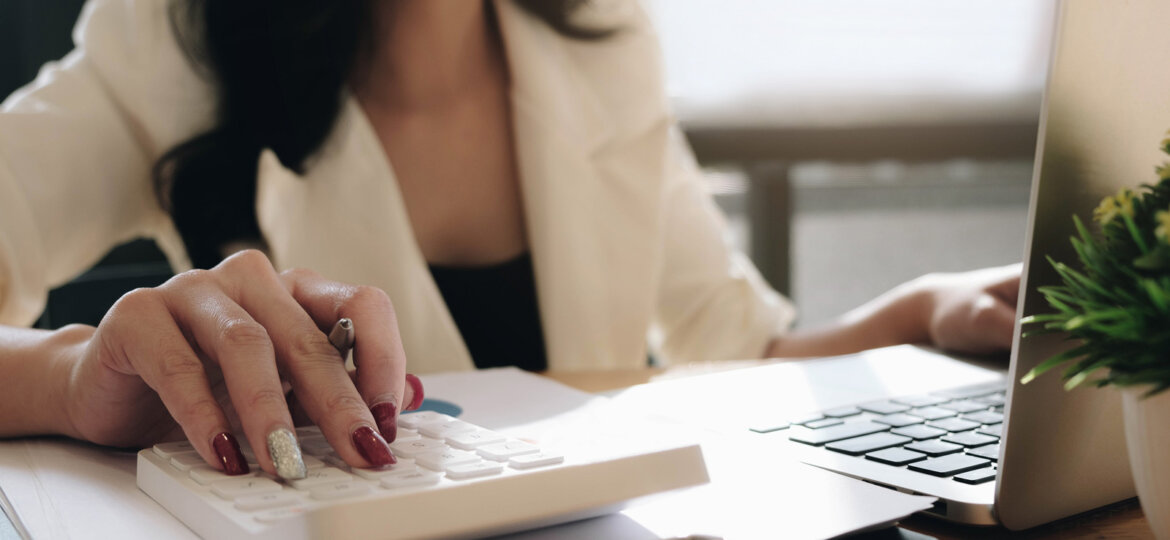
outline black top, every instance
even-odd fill
[[[526,253],[511,260],[494,265],[478,267],[447,267],[430,264],[430,271],[478,368],[516,366],[529,371],[542,371],[547,369],[547,360],[537,301],[534,272],[530,255]]]

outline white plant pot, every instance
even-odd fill
[[[1150,388],[1143,386],[1123,389],[1123,403],[1125,430],[1129,457],[1141,506],[1150,526],[1158,540],[1170,540],[1170,391],[1165,391],[1151,398],[1141,399]]]

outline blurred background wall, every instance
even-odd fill
[[[732,223],[732,240],[750,254],[772,284],[799,302],[802,325],[824,321],[905,280],[930,271],[946,271],[1009,263],[1021,259],[1032,160],[1055,1],[883,0],[643,0],[661,34],[669,92],[675,111],[708,175],[711,188]],[[60,57],[71,48],[70,32],[83,0],[0,0],[0,96],[30,81],[43,62]],[[145,241],[116,250],[97,268],[53,294],[43,325],[51,328],[71,322],[94,322],[124,290],[164,280],[168,271],[154,247]]]

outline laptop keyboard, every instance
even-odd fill
[[[789,440],[937,477],[949,477],[966,484],[979,484],[995,480],[996,475],[1006,390],[1003,381],[919,395],[899,397],[852,406],[835,408],[800,416],[789,421],[750,428],[759,434],[786,430]]]

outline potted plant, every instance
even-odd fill
[[[1055,311],[1025,318],[1023,324],[1040,327],[1027,334],[1062,332],[1077,343],[1072,349],[1046,360],[1024,376],[1023,384],[1058,366],[1066,366],[1063,375],[1069,389],[1085,383],[1121,388],[1129,457],[1141,505],[1158,539],[1170,540],[1170,390],[1170,294],[1170,161],[1155,169],[1160,181],[1134,190],[1124,189],[1104,199],[1094,212],[1095,231],[1090,231],[1077,216],[1072,216],[1078,233],[1071,241],[1079,260],[1079,269],[1048,258],[1062,280],[1060,285],[1038,288]],[[1170,137],[1162,141],[1162,151],[1170,155]]]

